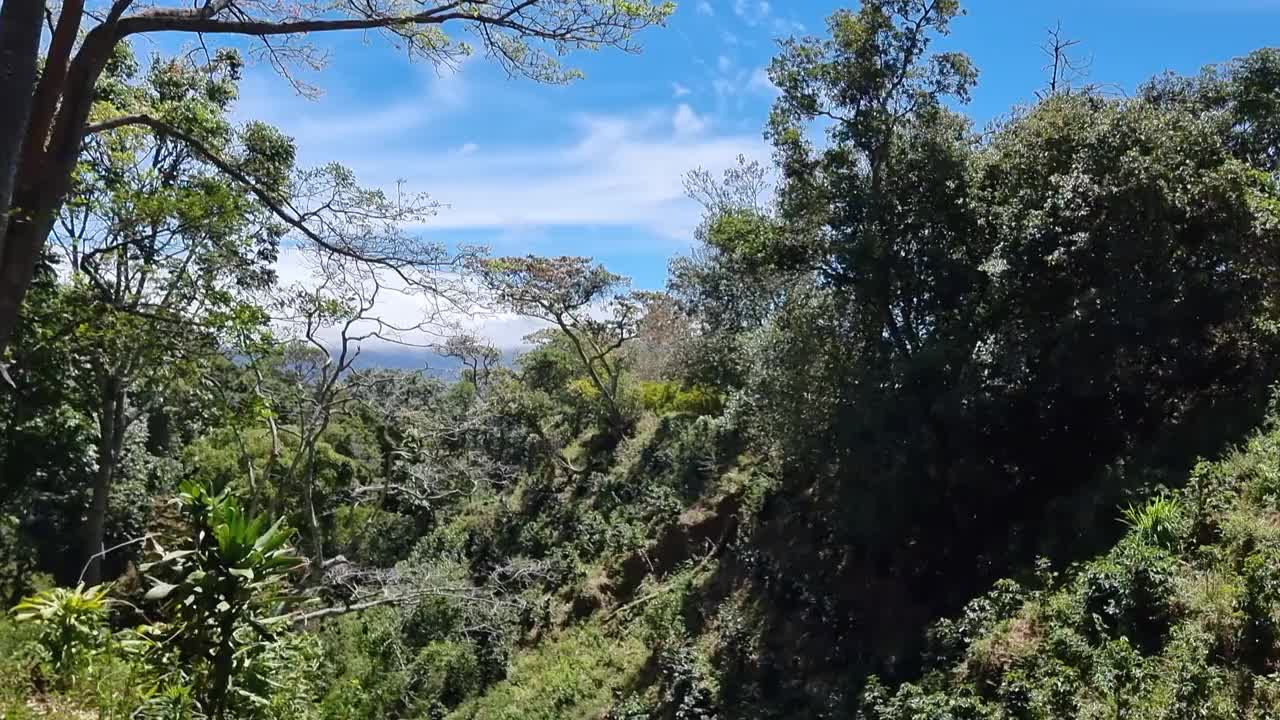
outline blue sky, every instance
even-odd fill
[[[642,54],[611,51],[573,56],[571,63],[585,72],[585,79],[559,88],[508,77],[480,56],[453,70],[410,63],[378,38],[352,34],[317,39],[330,56],[326,70],[303,77],[324,91],[319,100],[301,98],[265,65],[249,69],[237,114],[271,122],[297,139],[302,163],[338,161],[353,168],[366,184],[389,185],[398,180],[446,205],[424,231],[446,242],[486,243],[498,254],[571,254],[592,256],[644,287],[661,287],[668,258],[689,248],[699,209],[682,195],[681,177],[692,168],[722,169],[740,154],[766,161],[769,153],[760,132],[774,94],[763,73],[781,35],[823,33],[828,13],[851,4],[816,0],[682,0],[668,26],[641,34]],[[980,124],[1031,98],[1042,78],[1044,29],[1058,21],[1093,59],[1090,80],[1117,84],[1126,90],[1162,71],[1193,72],[1205,64],[1224,61],[1277,40],[1280,0],[970,0],[943,46],[968,52],[981,70],[979,85],[968,111]]]

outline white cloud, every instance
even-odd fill
[[[468,104],[469,92],[461,73],[467,59],[452,66],[419,65],[414,81],[400,97],[385,105],[367,110],[351,110],[359,105],[346,97],[323,95],[315,101],[282,94],[282,81],[270,72],[249,72],[241,84],[241,94],[233,114],[238,121],[259,120],[274,125],[294,138],[300,150],[305,152],[314,147],[364,145],[384,142],[388,137],[411,133],[428,126],[441,117],[463,110]]]
[[[714,170],[730,166],[739,153],[764,155],[763,142],[756,133],[727,134],[713,132],[708,118],[683,102],[664,108],[621,114],[568,115],[545,134],[554,137],[570,134],[567,140],[550,143],[533,139],[521,144],[503,144],[502,135],[437,149],[412,137],[388,139],[366,131],[360,141],[340,132],[299,132],[303,128],[350,126],[367,128],[358,114],[327,115],[320,111],[332,105],[299,101],[302,105],[282,108],[264,118],[297,137],[304,164],[338,162],[352,168],[361,184],[390,188],[402,179],[407,192],[426,192],[443,205],[438,214],[423,226],[430,230],[468,230],[502,232],[528,228],[625,227],[672,240],[672,251],[687,244],[700,215],[696,204],[684,197],[682,175],[699,166]],[[387,109],[374,107],[362,117],[397,116]],[[425,114],[431,100],[422,100]]]
[[[777,93],[778,89],[771,80],[768,75],[766,68],[762,66],[757,68],[752,72],[748,81],[748,88],[755,91],[766,93]]]
[[[435,106],[450,110],[462,109],[468,102],[468,89],[462,74],[466,66],[473,61],[475,55],[468,55],[451,65],[439,65],[425,63],[418,66],[427,77],[429,99]]]
[[[426,119],[426,115],[417,103],[403,102],[375,112],[366,114],[351,114],[330,118],[314,118],[304,117],[301,121],[297,136],[300,141],[311,142],[342,141],[368,133],[383,135],[414,129],[421,126]]]
[[[393,273],[383,271],[375,278],[379,287],[376,305],[348,329],[348,337],[368,336],[352,343],[366,353],[378,353],[375,363],[385,360],[385,355],[421,356],[426,361],[435,346],[459,330],[469,331],[491,340],[500,350],[509,351],[527,348],[524,337],[547,326],[546,322],[486,307],[478,289],[466,282],[473,304],[467,307],[442,306],[434,302],[432,297],[409,285]],[[295,246],[282,249],[276,267],[280,287],[285,289],[295,286],[314,289],[321,280],[309,250]],[[316,337],[331,352],[340,351],[342,327],[337,322],[314,330]],[[273,323],[280,336],[301,339],[304,326],[301,322],[280,316]],[[457,274],[447,273],[439,276],[441,284],[456,284],[465,282]],[[364,282],[365,292],[372,291],[374,279],[369,278]]]
[[[804,32],[807,28],[803,23],[785,18],[774,17],[771,24],[774,34],[781,36],[787,36]]]
[[[443,205],[436,216],[414,229],[451,242],[463,231],[467,242],[492,242],[505,253],[594,252],[587,238],[597,234],[613,254],[633,251],[621,243],[634,242],[634,252],[654,253],[653,242],[670,243],[667,253],[681,250],[690,243],[701,209],[684,195],[682,177],[698,166],[717,173],[734,164],[738,154],[765,158],[769,152],[756,132],[726,133],[684,101],[648,110],[621,110],[614,114],[561,114],[541,136],[514,143],[503,133],[433,147],[430,132],[417,132],[441,122],[441,97],[466,104],[466,86],[458,77],[439,78],[424,74],[425,92],[357,110],[359,104],[324,99],[314,102],[279,95],[279,85],[264,85],[246,94],[238,116],[262,119],[297,137],[304,164],[337,161],[352,168],[361,184],[389,188],[402,179],[408,192],[427,192]],[[537,327],[514,316],[491,315],[466,321],[507,349]],[[397,324],[408,326],[422,316],[422,300],[411,295],[389,293],[377,310]],[[299,270],[285,254],[279,267],[283,278],[295,277]]]
[[[734,13],[741,19],[749,25],[755,26],[766,20],[770,15],[771,11],[771,7],[769,2],[762,0],[735,0],[733,7]]]
[[[400,154],[394,157],[366,156],[349,161],[361,176],[381,184],[403,175],[410,189],[426,191],[446,206],[425,226],[432,229],[504,229],[532,227],[632,227],[672,239],[679,247],[688,242],[699,217],[698,207],[684,196],[681,178],[696,166],[716,170],[730,166],[739,153],[762,156],[763,142],[755,135],[716,135],[709,132],[709,122],[685,103],[671,109],[632,116],[583,116],[576,119],[580,137],[572,143],[556,146],[480,148],[462,164],[443,162],[434,153]]]
[[[718,57],[717,65],[720,71],[725,72],[731,68],[733,64],[732,59],[723,54]]]
[[[678,82],[673,82],[672,85],[673,93],[673,97],[680,98],[689,95],[692,91],[686,86]]]
[[[738,94],[740,88],[739,84],[732,79],[727,77],[718,77],[712,81],[712,86],[715,91],[717,96],[723,101],[730,97]]]
[[[733,12],[742,22],[752,27],[766,25],[775,36],[783,36],[802,32],[806,29],[802,23],[786,18],[775,15],[774,10],[769,2],[762,0],[735,0],[733,7]]]
[[[700,134],[708,127],[708,121],[699,115],[687,104],[681,103],[677,108],[672,118],[673,126],[677,137],[681,137]]]
[[[697,12],[702,15],[709,16],[714,15],[714,10],[710,3],[706,0],[698,0],[696,7]]]
[[[711,81],[711,86],[720,104],[720,112],[729,112],[735,108],[739,110],[750,100],[752,95],[770,95],[777,94],[778,90],[769,78],[766,67],[761,66],[751,70],[739,67],[721,68],[721,72]]]
[[[528,348],[525,337],[548,326],[548,323],[535,319],[516,315],[511,312],[476,317],[469,328],[478,335],[487,338],[501,350],[508,351]]]

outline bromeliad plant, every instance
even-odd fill
[[[247,515],[235,497],[224,492],[216,494],[200,484],[184,483],[177,499],[193,531],[187,548],[167,552],[157,545],[158,559],[142,566],[152,585],[145,598],[162,603],[169,625],[153,632],[155,654],[176,660],[174,672],[183,673],[175,684],[190,685],[201,711],[210,718],[253,715],[252,707],[265,705],[270,690],[269,671],[263,664],[281,629],[273,617],[294,597],[289,594],[288,574],[304,564],[288,544],[294,532],[278,521],[270,525],[265,517]]]

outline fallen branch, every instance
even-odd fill
[[[287,622],[295,628],[302,627],[313,621],[371,609],[382,606],[395,605],[411,602],[423,598],[428,593],[414,593],[407,595],[386,597],[345,606],[335,606],[307,612],[296,612],[273,618],[272,621],[280,621]]]

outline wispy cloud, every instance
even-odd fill
[[[700,15],[710,16],[714,15],[714,9],[708,0],[699,0],[696,5],[696,10]]]
[[[700,135],[706,130],[709,124],[708,120],[700,115],[687,104],[683,103],[677,106],[672,118],[672,124],[677,137],[687,137]]]
[[[767,0],[734,0],[733,12],[742,22],[751,27],[763,26],[768,28],[774,35],[788,35],[805,31],[805,26],[801,23],[776,14],[773,6]]]
[[[526,227],[594,227],[623,226],[640,229],[672,241],[672,249],[685,246],[698,220],[699,209],[683,195],[682,176],[695,167],[727,168],[740,152],[761,157],[766,151],[757,135],[714,135],[711,121],[683,102],[674,108],[655,110],[635,116],[588,115],[575,118],[579,139],[565,145],[480,148],[461,164],[444,162],[432,153],[400,154],[397,161],[369,156],[351,161],[359,173],[378,183],[389,182],[391,172],[403,177],[410,188],[425,190],[446,207],[426,226],[431,229],[506,229]]]
[[[733,13],[749,25],[756,25],[762,22],[769,17],[771,11],[771,7],[770,3],[764,0],[734,0],[733,9]]]
[[[711,85],[719,104],[721,113],[740,109],[751,99],[758,99],[762,96],[777,94],[777,89],[769,79],[766,67],[762,66],[751,69],[740,66],[733,62],[726,56],[722,55],[713,70]]]
[[[413,131],[398,139],[369,129],[372,122],[386,130],[411,128],[430,122],[433,100],[429,95],[413,104],[370,107],[363,114],[299,100],[282,105],[278,98],[259,98],[261,104],[241,110],[248,117],[261,117],[298,138],[300,155],[307,164],[335,161],[351,167],[362,184],[391,188],[400,180],[410,192],[427,192],[442,205],[439,214],[423,227],[427,230],[481,230],[501,232],[522,228],[625,227],[670,241],[672,250],[685,246],[698,220],[699,209],[683,195],[682,176],[695,167],[727,168],[740,152],[763,157],[763,142],[756,133],[715,133],[715,123],[685,102],[655,108],[608,113],[560,115],[542,136],[567,139],[547,142],[534,137],[514,144],[499,136],[447,147],[425,146]]]
[[[364,292],[372,292],[375,280],[379,287],[376,304],[348,330],[350,337],[367,336],[353,344],[364,352],[420,357],[427,361],[434,348],[458,330],[466,330],[487,338],[505,352],[526,347],[524,337],[546,326],[545,322],[488,307],[477,288],[453,272],[439,275],[440,282],[471,289],[473,303],[467,306],[439,303],[431,296],[408,284],[393,273],[385,272],[364,280]],[[282,249],[276,267],[280,287],[316,287],[321,280],[304,250],[296,247]],[[314,329],[316,338],[334,352],[339,349],[342,335],[340,323]],[[278,332],[287,337],[301,333],[304,328],[298,322],[281,318],[274,323]]]
[[[738,154],[765,158],[769,151],[753,127],[729,131],[717,116],[699,110],[690,86],[671,81],[673,100],[665,105],[587,113],[557,112],[538,117],[538,133],[509,132],[505,125],[458,127],[470,110],[483,104],[486,96],[457,74],[415,73],[418,83],[377,102],[359,102],[339,85],[334,96],[315,102],[280,94],[278,81],[265,73],[248,75],[238,117],[269,121],[297,139],[302,162],[311,165],[333,161],[349,166],[362,184],[389,189],[402,180],[407,191],[427,193],[442,205],[437,215],[411,230],[445,242],[490,243],[501,253],[596,253],[656,259],[687,248],[700,217],[700,208],[685,196],[681,180],[688,171],[701,167],[717,173],[734,164]],[[536,327],[515,316],[489,315],[466,322],[508,349]],[[424,312],[419,298],[390,292],[377,310],[399,325],[409,325]],[[279,264],[282,277],[295,277],[299,271],[286,253]],[[732,62],[733,82],[745,88],[750,72]]]
[[[390,136],[411,134],[446,116],[465,110],[469,101],[469,91],[462,74],[466,61],[450,66],[417,65],[410,84],[386,103],[372,108],[352,109],[358,104],[342,97],[323,96],[318,102],[291,95],[282,95],[280,79],[267,72],[249,72],[241,84],[241,96],[234,113],[238,120],[260,120],[273,124],[292,136],[303,151],[316,147],[363,145],[382,142]]]
[[[768,72],[766,67],[761,66],[752,71],[747,83],[747,87],[752,90],[765,93],[777,93],[778,89],[769,77]]]

